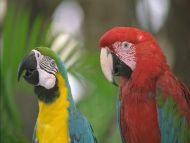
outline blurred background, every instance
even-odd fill
[[[64,61],[69,73],[69,79],[76,104],[82,113],[88,118],[92,125],[96,136],[100,143],[120,143],[121,141],[117,124],[116,111],[118,89],[106,81],[101,71],[99,61],[99,55],[98,40],[103,33],[114,26],[131,26],[140,28],[150,32],[154,35],[161,46],[167,57],[168,62],[179,79],[186,83],[187,86],[190,87],[190,20],[189,12],[190,0],[184,0],[183,1],[175,0],[84,0],[0,0],[0,43],[1,65],[0,72],[1,84],[0,89],[1,93],[0,98],[0,136],[0,143],[26,143],[31,142],[33,130],[37,115],[38,109],[37,98],[33,92],[33,88],[22,79],[18,84],[17,77],[17,70],[19,63],[26,53],[28,53],[32,48],[40,46],[46,46],[51,48],[59,54]]]

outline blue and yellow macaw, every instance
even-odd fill
[[[39,111],[35,128],[33,138],[33,143],[96,143],[96,139],[95,139],[93,131],[90,124],[86,118],[82,115],[76,107],[73,100],[70,87],[68,80],[67,73],[60,58],[50,49],[45,47],[38,47],[40,48],[33,49],[29,55],[25,57],[19,67],[18,74],[18,80],[24,71],[26,71],[24,75],[25,80],[34,86],[34,90],[38,97],[39,101]]]

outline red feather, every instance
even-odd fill
[[[120,119],[121,133],[125,142],[128,143],[160,143],[160,134],[157,115],[157,111],[156,102],[154,99],[153,93],[149,93],[153,95],[147,96],[147,92],[144,91],[132,86],[134,85],[124,77],[122,77],[120,83],[120,90],[121,94],[120,99],[121,104],[120,107],[121,108],[120,113]]]
[[[162,91],[164,95],[165,98],[169,97],[167,96],[172,96],[174,100],[177,104],[178,111],[185,117],[188,123],[188,124],[190,128],[190,92],[186,86],[180,81],[168,70],[159,78],[157,85],[158,83],[158,86]]]
[[[150,34],[144,31],[140,30],[136,28],[130,27],[115,27],[108,31],[100,38],[99,42],[99,46],[102,47],[109,46],[115,42],[118,41],[123,42],[121,41],[126,41],[127,38],[127,41],[135,44],[138,43],[145,41],[149,41],[154,39]]]

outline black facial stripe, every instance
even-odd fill
[[[53,63],[53,66],[51,63],[55,61],[51,61],[53,60],[51,58],[47,56],[43,56],[39,64],[40,68],[41,68],[47,72],[51,74],[53,74],[56,75],[54,74],[58,71]]]
[[[41,68],[46,71],[51,72],[55,74],[57,71],[55,68],[53,68],[46,66],[40,65]]]
[[[47,61],[51,61],[51,58],[47,56],[43,56],[42,60]]]
[[[54,68],[54,67],[51,66],[50,63],[51,62],[42,62],[44,61],[40,62],[40,64],[47,66]]]
[[[54,67],[52,67],[48,66],[50,65],[40,64],[40,66],[47,69],[48,70],[54,70]]]
[[[50,70],[45,67],[40,66],[40,68],[44,70],[50,74],[56,75],[54,74],[57,73],[53,70]]]

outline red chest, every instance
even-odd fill
[[[135,89],[137,90],[132,91],[132,88],[128,88],[128,83],[124,82],[126,83],[122,83],[126,86],[120,88],[120,94],[121,92],[120,99],[120,121],[121,133],[123,138],[125,142],[130,143],[160,143],[160,132],[157,114],[157,107],[155,97],[153,96],[154,94],[140,90]]]
[[[155,105],[156,105],[153,101],[149,101],[141,103],[132,103],[129,101],[124,101],[126,102],[122,103],[120,113],[120,120],[122,135],[126,143],[160,143],[160,132],[157,117],[157,110]]]

